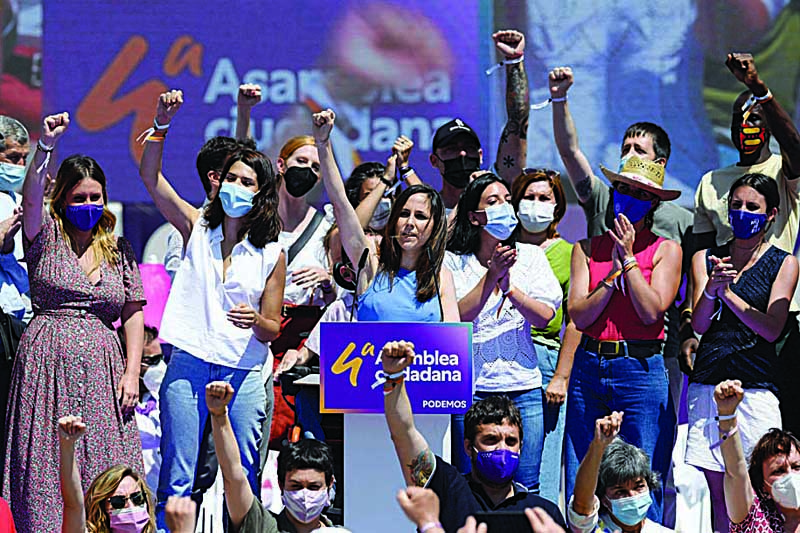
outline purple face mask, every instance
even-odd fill
[[[141,533],[149,522],[150,518],[146,506],[140,506],[111,511],[109,514],[110,522],[110,529],[112,533]]]
[[[479,475],[488,482],[494,485],[502,485],[509,482],[515,474],[519,465],[519,453],[506,449],[498,449],[480,452],[475,448],[476,456],[476,468]]]
[[[305,489],[294,491],[283,491],[282,496],[283,502],[288,512],[298,521],[304,524],[308,524],[319,517],[325,507],[330,505],[329,493],[326,487],[316,491]]]
[[[81,231],[90,231],[96,226],[102,216],[104,209],[104,205],[100,204],[81,204],[77,205],[66,205],[65,214],[68,221]]]

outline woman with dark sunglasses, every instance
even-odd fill
[[[678,243],[656,236],[651,230],[653,213],[660,202],[676,199],[681,192],[663,189],[664,166],[633,156],[625,162],[619,173],[600,167],[613,186],[614,228],[604,234],[579,242],[572,250],[568,307],[571,319],[583,334],[575,354],[568,393],[566,428],[567,455],[566,472],[568,499],[575,479],[577,458],[585,457],[593,437],[593,427],[585,421],[600,419],[617,410],[625,413],[620,432],[624,439],[647,453],[655,470],[661,470],[672,449],[672,439],[663,437],[673,432],[672,422],[668,416],[668,380],[663,358],[664,314],[673,302],[680,283],[682,251]],[[654,505],[649,508],[648,518],[661,522],[661,494],[656,492]]]
[[[84,496],[81,484],[80,472],[75,456],[75,447],[77,442],[86,431],[86,426],[79,417],[67,416],[58,419],[58,428],[60,451],[60,478],[61,494],[64,504],[61,533],[114,533],[121,532],[156,533],[156,527],[152,495],[143,477],[126,465],[116,465],[107,469],[95,478]]]

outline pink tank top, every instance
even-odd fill
[[[663,317],[654,324],[645,325],[635,311],[628,292],[624,296],[620,290],[615,290],[608,304],[596,321],[584,330],[585,334],[597,340],[664,340],[664,322]],[[589,290],[593,291],[612,271],[612,253],[614,242],[607,234],[591,238],[591,256],[589,260],[589,271],[590,275]],[[644,230],[636,239],[634,246],[634,254],[645,280],[650,283],[653,267],[653,258],[659,246],[665,239],[655,236],[650,230]]]

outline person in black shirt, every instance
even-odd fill
[[[407,484],[433,489],[440,500],[440,521],[445,531],[454,532],[465,523],[467,517],[477,512],[510,511],[523,512],[525,508],[542,507],[561,527],[566,527],[563,517],[555,504],[527,491],[524,487],[512,481],[520,459],[519,455],[523,434],[519,410],[507,396],[494,396],[474,403],[465,416],[465,451],[471,458],[473,467],[469,474],[461,475],[458,470],[441,458],[434,455],[424,437],[415,427],[413,415],[403,380],[403,372],[414,359],[414,344],[403,341],[388,342],[382,349],[381,360],[387,380],[384,386],[386,420]]]

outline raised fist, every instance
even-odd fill
[[[50,115],[44,118],[42,127],[41,138],[42,144],[52,148],[57,141],[65,132],[70,123],[69,113],[63,112],[58,114]]]
[[[385,344],[381,352],[381,359],[384,373],[388,375],[403,371],[413,362],[414,354],[414,347],[413,343],[402,340],[400,341],[392,341]]]
[[[399,156],[399,160],[396,161],[399,166],[407,165],[411,151],[414,145],[413,141],[409,138],[403,135],[402,135],[395,140],[391,151]]]
[[[739,81],[749,87],[761,83],[753,56],[748,53],[729,53],[727,57],[725,64],[735,77]]]
[[[603,445],[607,445],[613,441],[617,436],[619,434],[624,413],[620,411],[620,412],[615,411],[607,416],[596,420],[595,427],[595,432],[594,439]]]
[[[183,104],[183,94],[181,90],[171,90],[161,94],[158,101],[156,113],[156,120],[159,125],[164,125],[169,124],[172,118]]]
[[[256,84],[241,84],[239,88],[237,99],[237,106],[245,108],[251,108],[261,102],[261,87]]]
[[[86,432],[86,426],[82,421],[81,417],[77,416],[65,416],[58,419],[58,431],[60,440],[66,442],[75,442]]]
[[[498,51],[503,54],[506,59],[516,59],[523,56],[525,45],[525,39],[524,34],[516,30],[501,30],[493,34],[492,38]]]
[[[335,122],[335,113],[330,109],[326,109],[318,113],[313,114],[312,118],[313,122],[313,127],[312,131],[316,142],[322,143],[327,142]]]
[[[573,73],[571,67],[555,67],[549,74],[548,78],[551,98],[561,98],[566,97],[568,91],[574,81]]]
[[[743,400],[744,391],[739,380],[727,380],[720,383],[715,387],[714,394],[714,399],[717,405],[718,413],[723,416],[730,415],[735,413],[739,404]]]
[[[227,406],[233,397],[234,390],[230,383],[223,381],[214,381],[206,385],[206,401],[209,411],[215,415],[221,415],[226,413]]]

